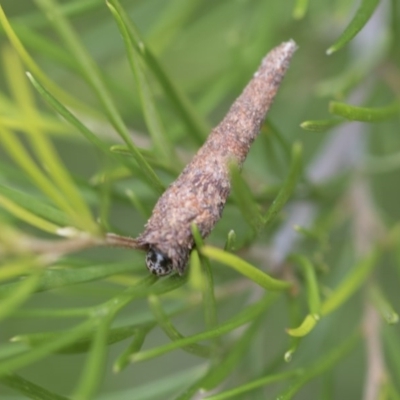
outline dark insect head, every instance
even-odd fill
[[[159,276],[163,276],[167,275],[171,273],[173,269],[173,265],[171,259],[161,252],[153,247],[149,247],[146,257],[146,265],[149,271],[153,274]]]

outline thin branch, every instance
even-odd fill
[[[382,345],[381,344],[380,335],[381,319],[377,311],[368,300],[366,302],[364,312],[363,324],[367,357],[367,369],[364,386],[363,400],[375,400],[379,398],[379,394],[386,377],[385,368]]]
[[[97,237],[91,236],[85,233],[79,233],[78,235],[70,238],[57,240],[49,240],[21,234],[17,235],[12,242],[12,247],[8,244],[1,248],[1,254],[14,253],[22,254],[26,253],[40,256],[40,264],[44,265],[48,265],[55,262],[61,257],[67,254],[76,252],[95,247],[117,247],[144,251],[145,249],[133,238],[121,236],[112,233],[108,233],[103,237]]]

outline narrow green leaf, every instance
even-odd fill
[[[336,115],[340,116],[348,120],[354,121],[369,122],[378,122],[385,121],[400,115],[400,103],[396,101],[386,106],[382,107],[369,108],[363,107],[352,106],[341,102],[332,101],[329,105],[329,112]]]
[[[45,309],[37,308],[27,308],[16,310],[13,315],[13,317],[20,318],[74,318],[91,317],[93,309],[88,307],[87,308],[81,307],[83,308],[69,308],[59,309],[43,308]]]
[[[371,17],[380,1],[378,0],[361,0],[361,3],[354,16],[347,27],[335,42],[325,53],[329,55],[337,51],[343,47],[356,36],[358,32],[362,29]]]
[[[52,341],[64,335],[65,332],[62,331],[58,332],[44,332],[13,336],[12,341],[14,342],[23,343],[32,348],[37,348],[50,341]],[[55,353],[62,354],[72,354],[85,353],[89,351],[91,347],[93,337],[97,331],[97,327],[84,336],[82,336],[77,340],[69,345],[59,349]],[[111,345],[124,340],[134,335],[137,330],[141,325],[130,325],[109,329],[106,340],[106,345]]]
[[[175,275],[169,277],[165,279],[160,279],[153,275],[148,275],[142,280],[128,288],[123,292],[97,308],[95,309],[103,316],[105,312],[108,313],[115,314],[135,299],[144,298],[152,294],[161,294],[169,292],[178,288],[187,282],[187,275],[183,276]],[[97,311],[93,314],[97,316]]]
[[[307,297],[310,314],[307,315],[299,327],[286,330],[289,335],[295,337],[302,337],[307,335],[313,329],[320,318],[321,304],[318,283],[314,267],[306,257],[299,255],[292,255],[290,259],[299,264],[306,282]]]
[[[399,321],[399,314],[395,311],[393,307],[386,298],[386,297],[380,288],[376,284],[371,287],[370,291],[370,295],[372,300],[378,311],[384,320],[389,324],[397,324]]]
[[[264,217],[263,225],[268,225],[272,220],[276,216],[286,203],[291,195],[299,178],[301,174],[302,168],[302,148],[300,143],[295,143],[292,148],[292,159],[290,168],[289,173],[279,192],[277,196]]]
[[[130,146],[114,146],[110,149],[108,144],[107,144],[101,140],[77,118],[47,90],[28,72],[27,75],[35,88],[50,107],[60,115],[92,144],[100,150],[107,156],[111,156],[117,159],[121,163],[136,174],[138,167],[124,157],[121,157],[120,154],[128,155],[134,157],[129,147]],[[146,158],[150,158],[154,165],[164,169],[168,168],[165,165],[158,162],[152,157],[148,156],[148,152],[143,152],[143,150],[138,149]],[[113,147],[124,149],[120,151],[113,151]],[[170,172],[169,168],[168,172]]]
[[[174,176],[180,173],[182,168],[180,167],[180,163],[175,162],[173,166],[171,163],[166,163],[165,161],[161,160],[155,156],[154,152],[143,148],[138,148],[142,155],[145,159],[152,167],[163,170]],[[132,157],[132,154],[127,146],[123,145],[113,145],[109,148],[111,152],[124,156]]]
[[[201,289],[203,301],[203,305],[206,327],[209,329],[213,329],[218,325],[217,308],[214,289],[214,283],[212,271],[211,266],[209,259],[200,252],[204,245],[201,235],[196,225],[192,224],[191,228],[193,236],[195,241],[196,249],[200,257],[201,265],[202,276],[201,283]],[[214,340],[215,350],[219,345],[218,340]]]
[[[47,204],[43,201],[39,200],[38,196],[34,196],[27,194],[6,186],[0,184],[0,195],[2,195],[18,205],[19,206],[37,216],[50,221],[60,226],[71,226],[71,219],[63,212]]]
[[[292,15],[294,19],[299,20],[303,18],[307,11],[308,5],[308,0],[296,0]]]
[[[236,270],[256,283],[267,290],[278,291],[286,290],[292,287],[292,283],[276,279],[273,278],[263,272],[235,255],[210,246],[206,246],[202,248],[201,253]]]
[[[60,8],[62,13],[66,16],[82,15],[85,13],[102,6],[105,0],[76,0],[74,1],[69,1],[68,3],[60,4]],[[23,25],[36,28],[47,26],[49,22],[43,14],[42,12],[34,11],[29,13],[28,12],[19,17],[13,18],[17,23]]]
[[[146,124],[152,139],[157,154],[165,161],[173,161],[176,157],[173,148],[164,128],[155,103],[154,96],[148,83],[147,78],[144,72],[134,45],[122,18],[114,7],[108,2],[106,2],[118,26],[124,40],[126,51],[131,69],[135,79],[137,88],[140,98]]]
[[[321,308],[321,302],[320,298],[319,287],[316,275],[315,268],[312,264],[306,257],[299,255],[294,254],[289,258],[300,265],[306,284],[307,296],[308,301],[308,305],[310,313],[314,318],[320,314]]]
[[[298,349],[301,342],[302,337],[291,336],[290,344],[288,349],[285,353],[283,358],[286,363],[290,363],[292,361],[293,355]]]
[[[149,306],[158,324],[163,330],[169,338],[173,341],[184,339],[184,337],[174,326],[171,321],[166,314],[165,314],[160,301],[157,296],[151,295],[148,299]],[[210,348],[200,344],[194,343],[189,345],[182,347],[183,350],[200,357],[205,358],[209,358],[211,353]]]
[[[209,330],[202,333],[187,337],[153,349],[143,351],[133,355],[131,359],[131,362],[142,361],[157,357],[184,346],[206,340],[221,336],[255,319],[259,315],[265,311],[276,298],[276,295],[271,294],[264,296],[264,299],[250,306],[238,313],[232,318],[226,322],[220,325],[215,329]]]
[[[37,127],[47,134],[45,135],[51,136],[58,137],[63,135],[70,134],[70,129],[61,121],[52,116],[41,114],[37,114],[37,119],[36,123]],[[0,125],[5,127],[13,131],[21,131],[26,129],[26,120],[20,118],[17,109],[12,109],[14,110],[10,111],[11,117],[0,116]]]
[[[204,245],[204,243],[199,230],[196,224],[193,223],[191,226],[191,230],[194,240],[197,249],[200,253]]]
[[[95,115],[96,113],[84,103],[78,100],[66,92],[49,79],[47,76],[34,61],[25,48],[14,31],[9,22],[1,6],[0,7],[0,22],[8,38],[28,69],[54,94],[65,103],[91,115]]]
[[[297,337],[301,337],[305,336],[312,331],[319,319],[318,316],[314,315],[308,314],[303,321],[299,327],[290,329],[286,329],[286,331],[290,336]]]
[[[8,343],[6,344],[2,344],[0,347],[0,360],[9,358],[22,353],[26,351],[26,346],[22,345],[24,344],[18,344]]]
[[[34,291],[39,281],[40,277],[40,273],[35,273],[26,278],[21,282],[17,286],[12,293],[11,293],[5,298],[0,302],[0,320],[4,319],[9,315],[13,313],[13,311],[25,302],[30,296]]]
[[[16,204],[12,201],[1,195],[0,196],[0,206],[16,217],[29,224],[39,229],[56,235],[60,228],[60,227],[51,223],[36,215],[28,211]]]
[[[210,400],[223,400],[239,396],[254,390],[261,387],[267,386],[274,383],[279,382],[297,377],[303,374],[303,369],[298,369],[296,370],[290,371],[274,374],[269,375],[265,377],[252,381],[244,385],[239,386],[233,389],[228,390],[217,394],[206,397],[205,399]]]
[[[132,154],[129,149],[126,145],[113,145],[108,149],[113,153],[120,154],[128,157],[132,157]]]
[[[151,51],[146,45],[139,32],[121,5],[118,0],[109,0],[108,3],[112,5],[121,17],[127,29],[132,42],[136,50],[143,59],[146,64],[152,71],[160,84],[163,88],[167,98],[174,107],[184,123],[186,124],[186,131],[195,139],[198,144],[202,144],[206,135],[208,134],[209,128],[205,122],[199,117],[191,104],[181,91],[175,84],[163,68]]]
[[[35,292],[41,292],[78,284],[81,283],[85,283],[106,278],[115,275],[134,271],[142,268],[142,266],[134,260],[127,262],[100,264],[78,268],[66,268],[61,265],[57,265],[55,269],[48,269],[44,271],[35,289]],[[0,286],[0,293],[8,292],[12,292],[15,290],[17,283],[8,283],[10,284]],[[142,255],[137,255],[137,261],[141,256]]]
[[[14,160],[25,172],[30,178],[55,204],[72,218],[77,225],[79,228],[81,224],[79,220],[79,216],[60,192],[38,167],[24,147],[19,139],[11,132],[4,127],[0,127],[0,139],[7,151]]]
[[[139,328],[135,329],[134,338],[131,343],[124,351],[115,361],[113,365],[113,371],[116,373],[121,372],[124,368],[130,364],[130,360],[133,354],[139,352],[142,346],[147,335],[154,327],[157,323],[151,323]]]
[[[30,365],[44,358],[79,339],[82,336],[86,335],[93,327],[93,321],[89,320],[65,332],[54,340],[49,341],[38,347],[32,350],[0,362],[0,376],[3,376],[23,367]]]
[[[9,261],[3,265],[0,266],[0,282],[9,280],[14,279],[18,277],[22,277],[24,275],[29,275],[35,265],[35,261],[28,259],[21,260],[17,259],[16,261]],[[7,284],[0,284],[0,293],[3,298],[4,294],[3,289]],[[18,288],[19,282],[13,282],[14,289]],[[15,237],[11,237],[11,241],[15,240]]]
[[[377,263],[381,255],[380,251],[374,249],[365,257],[360,260],[352,269],[347,276],[339,285],[325,302],[321,305],[321,315],[327,315],[339,307],[352,295],[357,291],[370,274]]]
[[[61,396],[50,391],[18,375],[14,374],[9,374],[11,375],[6,375],[0,378],[0,382],[4,385],[15,390],[20,393],[24,395],[28,398],[35,400],[68,400],[68,398]]]
[[[30,28],[26,25],[14,24],[15,20],[20,18],[13,19],[13,25],[16,32],[22,43],[35,54],[40,53],[43,57],[56,63],[60,67],[64,67],[78,74],[81,74],[79,68],[72,57],[71,58],[65,48],[61,47],[57,42],[52,40],[47,36],[45,34]],[[44,15],[40,12],[44,21],[46,20]]]
[[[111,123],[129,148],[143,174],[143,178],[155,189],[161,194],[165,188],[155,173],[144,159],[130,137],[128,130],[121,117],[108,91],[96,66],[67,20],[61,13],[54,0],[34,0],[38,5],[49,17],[53,26],[62,38],[69,49],[71,53],[79,64],[86,79],[95,92],[105,111]]]
[[[198,251],[197,250],[193,250],[190,255],[189,262],[189,284],[192,289],[192,290],[201,291],[203,290],[203,283],[204,285],[202,273],[201,267],[202,268],[201,264],[200,255]]]
[[[237,240],[235,231],[234,230],[230,230],[228,233],[226,242],[224,248],[224,250],[228,252],[232,252],[236,250],[236,240]]]
[[[336,119],[314,120],[308,120],[301,123],[300,126],[303,129],[307,131],[316,132],[324,132],[344,122],[342,119],[336,118]]]
[[[87,231],[95,233],[98,232],[98,227],[95,223],[88,207],[84,201],[79,191],[48,138],[37,126],[40,117],[37,111],[30,87],[28,86],[22,64],[15,51],[8,47],[5,47],[2,52],[5,71],[9,87],[19,109],[20,117],[28,122],[23,130],[28,133],[28,137],[36,154],[37,158],[52,179],[54,184],[79,215],[80,219],[85,226]]]
[[[103,151],[105,154],[109,154],[109,146],[102,141],[92,132],[78,120],[75,116],[44,87],[31,73],[27,72],[27,75],[32,84],[49,106],[59,114],[68,122],[73,126],[92,144],[96,147]]]
[[[103,375],[106,367],[107,343],[109,335],[110,326],[114,317],[113,314],[104,318],[99,318],[99,324],[94,332],[91,346],[89,354],[77,387],[72,397],[74,400],[87,400],[93,398],[102,382]]]

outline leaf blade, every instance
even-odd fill
[[[339,50],[343,47],[354,38],[357,34],[365,25],[369,20],[374,12],[379,3],[379,0],[362,0],[361,3],[354,16],[346,28],[336,41],[327,49],[326,54],[329,55]]]

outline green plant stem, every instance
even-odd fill
[[[0,378],[0,382],[5,385],[15,390],[29,398],[35,400],[68,400],[68,398],[51,392],[44,388],[29,381],[18,375],[14,374],[5,375]]]

